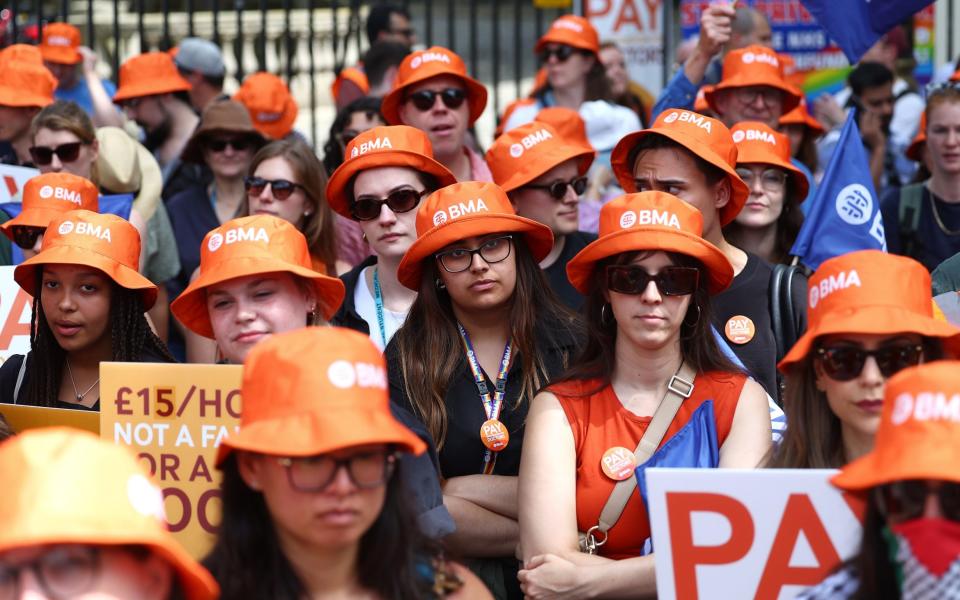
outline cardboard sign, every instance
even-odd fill
[[[101,393],[100,434],[102,438],[130,448],[153,475],[163,491],[170,530],[193,557],[201,559],[211,548],[220,519],[220,473],[214,465],[217,448],[221,440],[239,424],[240,406],[241,365],[156,364],[103,362],[101,366]]]
[[[583,0],[584,15],[598,31],[600,40],[616,42],[623,52],[626,66],[632,83],[641,84],[654,100],[660,91],[663,78],[663,29],[664,13],[662,0]]]
[[[19,433],[29,429],[64,426],[85,430],[100,435],[100,415],[92,411],[6,404],[0,404],[0,413],[14,432]]]
[[[2,179],[2,184],[0,184],[0,203],[21,201],[21,192],[26,181],[40,174],[39,170],[35,168],[10,165],[4,164],[0,164],[0,179]]]
[[[21,289],[13,278],[14,266],[1,266],[0,271],[0,365],[10,356],[16,354],[26,355],[30,350],[30,327],[32,312],[32,297]]]
[[[650,517],[657,576],[657,590],[660,600],[752,598],[756,600],[784,600],[823,580],[833,568],[857,550],[861,539],[860,502],[845,495],[828,483],[835,470],[649,469],[647,473]]]

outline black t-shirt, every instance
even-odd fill
[[[941,263],[960,251],[960,203],[947,203],[935,196],[932,196],[937,215],[945,228],[951,231],[957,231],[958,235],[949,235],[942,230],[936,220],[931,203],[931,193],[925,185],[922,192],[917,230],[914,235],[913,249],[909,256],[919,261],[931,271]],[[889,253],[902,255],[906,240],[901,239],[899,217],[900,189],[887,190],[881,200],[881,209],[886,239]]]
[[[770,287],[773,270],[771,265],[753,254],[747,253],[747,262],[743,270],[734,279],[729,288],[711,299],[714,326],[753,377],[774,398],[778,398],[777,377],[777,348],[770,312]],[[793,289],[794,307],[798,314],[806,314],[806,278],[797,277]],[[738,317],[746,317],[753,324],[753,337],[742,343],[737,343],[747,338],[742,327],[746,322]]]
[[[563,248],[556,261],[551,265],[543,270],[551,287],[563,304],[575,311],[579,311],[585,298],[570,284],[566,270],[567,263],[586,246],[597,239],[597,235],[592,233],[578,231],[566,236]]]

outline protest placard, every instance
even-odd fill
[[[116,363],[101,363],[101,437],[130,448],[153,475],[162,489],[171,532],[193,557],[201,559],[210,548],[220,519],[220,474],[214,465],[217,448],[221,440],[236,428],[240,414],[240,387],[242,366],[223,365]]]
[[[664,12],[662,0],[583,0],[584,14],[598,32],[601,41],[615,41],[623,52],[626,65],[631,81],[641,85],[654,97],[661,91],[663,75],[663,28]]]
[[[659,600],[728,600],[732,598],[751,598],[757,600],[784,600],[792,598],[804,588],[818,583],[842,560],[851,556],[859,546],[861,528],[859,515],[863,507],[856,499],[843,494],[828,482],[834,470],[648,469],[647,474],[650,516],[657,578],[657,588]]]
[[[77,428],[99,434],[100,428],[100,415],[92,411],[6,404],[0,404],[0,413],[14,432],[21,433],[26,430],[43,427],[56,427],[61,426]]]
[[[21,192],[26,181],[40,174],[39,170],[35,168],[3,164],[0,164],[0,203],[15,202],[20,202],[21,198]]]
[[[32,297],[22,290],[13,278],[14,266],[2,266],[0,270],[0,365],[12,354],[27,354],[30,350],[30,325],[32,313]]]

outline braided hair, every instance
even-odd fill
[[[146,351],[169,362],[176,362],[164,343],[152,330],[147,321],[142,297],[139,291],[127,289],[111,281],[112,289],[109,319],[112,355],[110,360],[120,362],[141,362]],[[31,362],[29,376],[26,383],[24,404],[36,406],[55,406],[59,395],[66,353],[56,340],[44,313],[40,299],[42,291],[42,269],[38,269],[33,304],[31,324]]]

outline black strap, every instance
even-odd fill
[[[899,192],[898,213],[899,235],[901,247],[901,253],[906,256],[915,257],[920,244],[917,234],[920,218],[921,207],[925,183],[918,183],[901,187]]]

